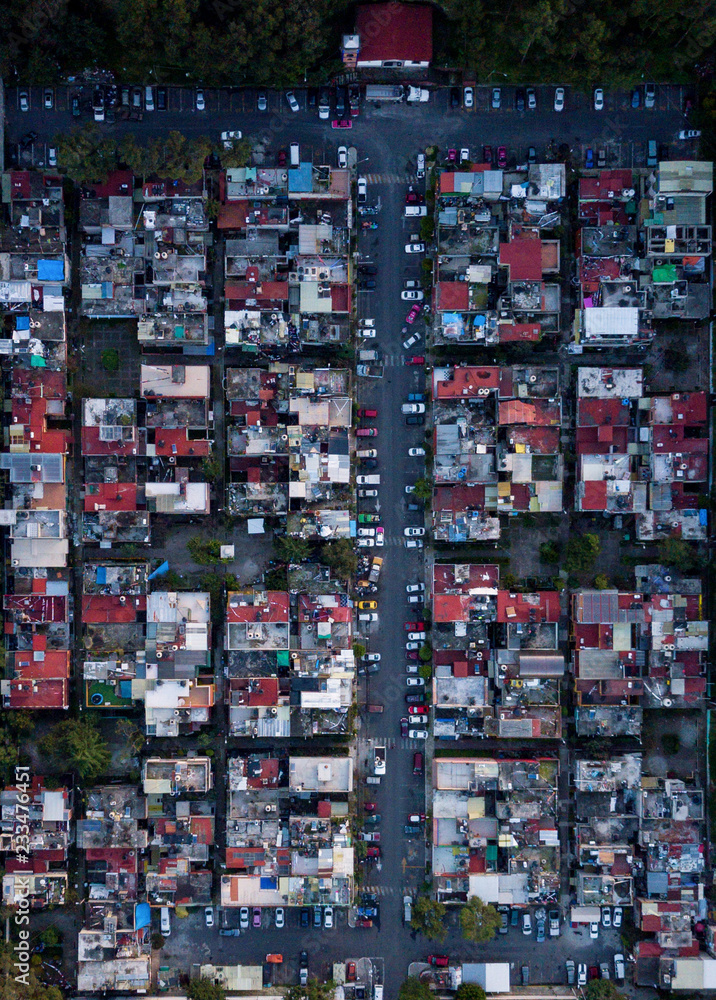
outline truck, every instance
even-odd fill
[[[382,364],[357,364],[356,371],[358,376],[370,378],[382,378],[384,373],[384,369]]]
[[[425,88],[410,86],[407,89],[407,96],[406,98],[407,102],[412,103],[418,102],[423,103],[429,101],[430,92]]]
[[[360,486],[376,486],[380,485],[380,474],[374,474],[372,475],[360,475],[356,477],[356,483]]]
[[[376,746],[374,752],[374,772],[376,776],[383,776],[386,772],[386,750],[385,746]]]
[[[386,102],[399,102],[404,100],[405,93],[404,88],[400,85],[367,85],[365,97],[366,101]]]
[[[374,556],[369,574],[369,582],[373,583],[377,583],[381,572],[383,561],[383,557],[375,557]]]
[[[371,362],[379,360],[379,352],[374,349],[363,349],[358,351],[358,360],[362,362]]]

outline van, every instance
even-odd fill
[[[290,166],[294,168],[298,167],[300,163],[300,149],[299,144],[294,142],[290,144]]]
[[[372,475],[360,475],[356,476],[356,481],[357,485],[362,486],[380,485],[380,474],[374,474]]]
[[[620,953],[614,954],[614,978],[617,980],[624,980],[625,976],[625,968],[624,955]]]
[[[153,89],[151,86],[145,86],[145,110],[150,112],[155,110],[154,98]]]
[[[404,214],[406,218],[415,217],[427,217],[427,206],[423,205],[406,205]]]
[[[419,775],[423,774],[423,754],[420,752],[415,752],[413,759],[413,775]]]
[[[170,936],[171,931],[170,912],[168,907],[161,907],[160,912],[160,928],[162,936],[166,937]]]
[[[649,140],[647,146],[647,156],[646,163],[648,167],[657,166],[658,162],[657,149],[657,144],[655,140]]]
[[[410,924],[412,917],[412,896],[406,894],[403,899],[404,909],[404,920],[405,924]]]
[[[374,988],[374,1000],[383,1000],[384,992],[384,988],[382,984],[377,984]]]

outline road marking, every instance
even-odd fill
[[[417,175],[410,173],[400,174],[396,173],[376,174],[370,173],[364,175],[368,184],[388,185],[393,184],[415,184],[417,181]]]

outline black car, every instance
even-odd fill
[[[426,696],[423,694],[414,694],[406,694],[405,699],[407,704],[425,704],[426,700]]]
[[[378,269],[377,265],[367,264],[359,264],[358,270],[360,274],[369,275],[378,275]]]
[[[156,93],[157,97],[157,101],[156,105],[158,111],[166,111],[168,108],[168,95],[167,88],[163,86],[159,86]]]
[[[340,86],[336,88],[336,114],[339,119],[345,116],[346,106],[346,91],[345,87]]]
[[[316,108],[318,103],[318,92],[316,88],[308,88],[307,104],[309,108]]]
[[[527,158],[528,164],[535,164],[537,161],[537,156],[535,147],[530,146],[528,150]]]
[[[491,164],[493,159],[493,154],[492,147],[488,145],[484,145],[482,151],[482,157],[483,163],[487,164]]]
[[[310,925],[310,915],[308,909],[302,908],[300,916],[300,926],[303,928],[308,928]]]
[[[81,112],[80,105],[80,101],[78,96],[74,95],[71,101],[71,105],[72,113],[73,117],[79,117]]]
[[[515,109],[520,112],[523,112],[525,109],[525,102],[526,98],[524,89],[518,88],[515,93]]]
[[[423,415],[411,415],[406,417],[406,425],[412,426],[417,425],[422,425],[425,423],[425,419]]]
[[[461,99],[460,89],[456,87],[450,88],[450,107],[454,109],[460,107],[460,97]]]
[[[313,906],[313,928],[321,928],[322,924],[322,917],[321,908],[318,906]]]
[[[369,469],[373,469],[377,468],[378,464],[377,459],[360,459],[360,465],[364,468]]]
[[[263,986],[266,987],[270,986],[272,981],[272,967],[271,963],[265,962],[263,965]]]
[[[376,289],[376,281],[372,279],[364,279],[359,282],[359,287],[365,289]]]

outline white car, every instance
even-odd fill
[[[401,412],[404,414],[423,414],[427,411],[424,403],[404,403],[401,407]],[[414,487],[410,488],[406,488],[406,493],[409,491],[414,492]]]
[[[329,905],[324,908],[324,928],[328,929],[332,929],[334,925],[333,921],[334,915],[333,907]]]
[[[404,490],[405,494],[411,494],[415,492],[416,487],[413,485],[407,485],[409,486],[405,486]]]
[[[425,449],[422,447],[414,447],[408,449],[408,455],[411,457],[418,457],[425,456]]]
[[[405,245],[405,252],[408,254],[420,254],[425,252],[425,244],[421,242],[415,243],[409,243]]]
[[[462,148],[460,151],[460,162],[463,163],[470,161],[470,152],[468,148]]]
[[[590,923],[589,928],[589,935],[591,940],[597,940],[599,936],[599,923],[595,921]]]
[[[248,930],[249,926],[249,911],[248,907],[241,907],[239,915],[240,925],[240,930]]]
[[[421,593],[425,591],[425,585],[422,583],[417,583],[415,584],[410,584],[406,585],[406,593]]]
[[[463,105],[465,109],[472,109],[474,106],[474,92],[472,86],[465,86],[463,92]]]
[[[374,547],[375,542],[373,538],[358,538],[356,542],[358,547]]]
[[[339,169],[346,169],[348,165],[347,152],[347,146],[339,146],[337,153],[337,161]]]
[[[206,906],[204,910],[205,921],[206,927],[214,927],[214,914],[212,906]]]
[[[422,301],[424,298],[424,294],[422,290],[406,290],[401,293],[401,299],[404,301]]]
[[[601,915],[602,925],[606,928],[610,928],[612,923],[611,908],[606,906],[601,908]]]
[[[375,528],[366,528],[362,527],[357,530],[358,537],[375,537]]]
[[[428,732],[425,730],[409,729],[408,734],[409,738],[426,740],[428,737]]]
[[[285,925],[285,910],[281,907],[277,907],[275,913],[275,927],[278,929],[282,929]]]
[[[197,111],[205,111],[205,99],[203,90],[200,89],[196,91],[195,106]]]
[[[406,548],[422,549],[424,546],[423,539],[408,538],[404,538],[404,543]]]
[[[563,112],[565,105],[565,91],[563,87],[558,87],[555,89],[554,104],[554,110],[557,112]]]
[[[360,613],[358,616],[358,620],[364,622],[373,622],[378,621],[378,613],[374,612],[369,612],[367,613]]]
[[[614,928],[620,928],[622,924],[623,910],[621,906],[615,906],[613,912],[613,918],[612,923]]]
[[[362,489],[357,491],[360,498],[378,498],[378,491],[374,489]]]
[[[603,110],[604,106],[604,92],[602,88],[595,88],[593,98],[594,110],[599,111]]]
[[[364,327],[375,328],[375,318],[370,318],[368,319],[363,319],[360,324]]]
[[[587,982],[587,966],[585,963],[581,963],[578,965],[577,978],[577,985],[581,987],[586,986]]]
[[[407,537],[423,537],[425,534],[425,529],[421,527],[405,527],[404,530],[404,535]]]
[[[403,342],[403,348],[407,350],[408,349],[420,340],[420,335],[417,331],[408,338]]]
[[[701,130],[680,130],[677,137],[681,141],[686,141],[695,139],[700,138],[701,134]]]
[[[426,638],[426,633],[423,631],[419,631],[415,632],[408,632],[408,639],[412,641],[425,640]]]
[[[416,663],[406,663],[406,673],[409,675],[417,675],[419,672],[419,665]]]
[[[385,537],[384,528],[380,527],[376,529],[376,544],[379,548],[385,544]]]
[[[368,653],[363,656],[363,660],[366,662],[379,662],[381,659],[381,653]]]
[[[48,147],[48,166],[54,168],[57,166],[57,151],[56,147]]]
[[[425,177],[425,155],[421,153],[417,155],[416,168],[416,176],[419,180]]]
[[[232,130],[230,131],[223,131],[221,134],[221,139],[225,149],[231,149],[234,142],[242,139],[242,130]]]
[[[406,677],[406,686],[411,687],[425,687],[425,680],[421,677]],[[420,649],[420,643],[405,644],[413,649]]]
[[[367,198],[367,181],[365,177],[359,177],[357,183],[357,198],[358,204],[362,204],[366,202]]]
[[[374,339],[377,337],[377,333],[375,329],[371,328],[361,328],[360,332],[360,336],[365,339]]]
[[[500,109],[501,105],[501,89],[498,87],[492,89],[491,105],[494,110]]]
[[[294,91],[287,91],[285,95],[288,104],[292,112],[299,112],[299,104],[293,92]]]

